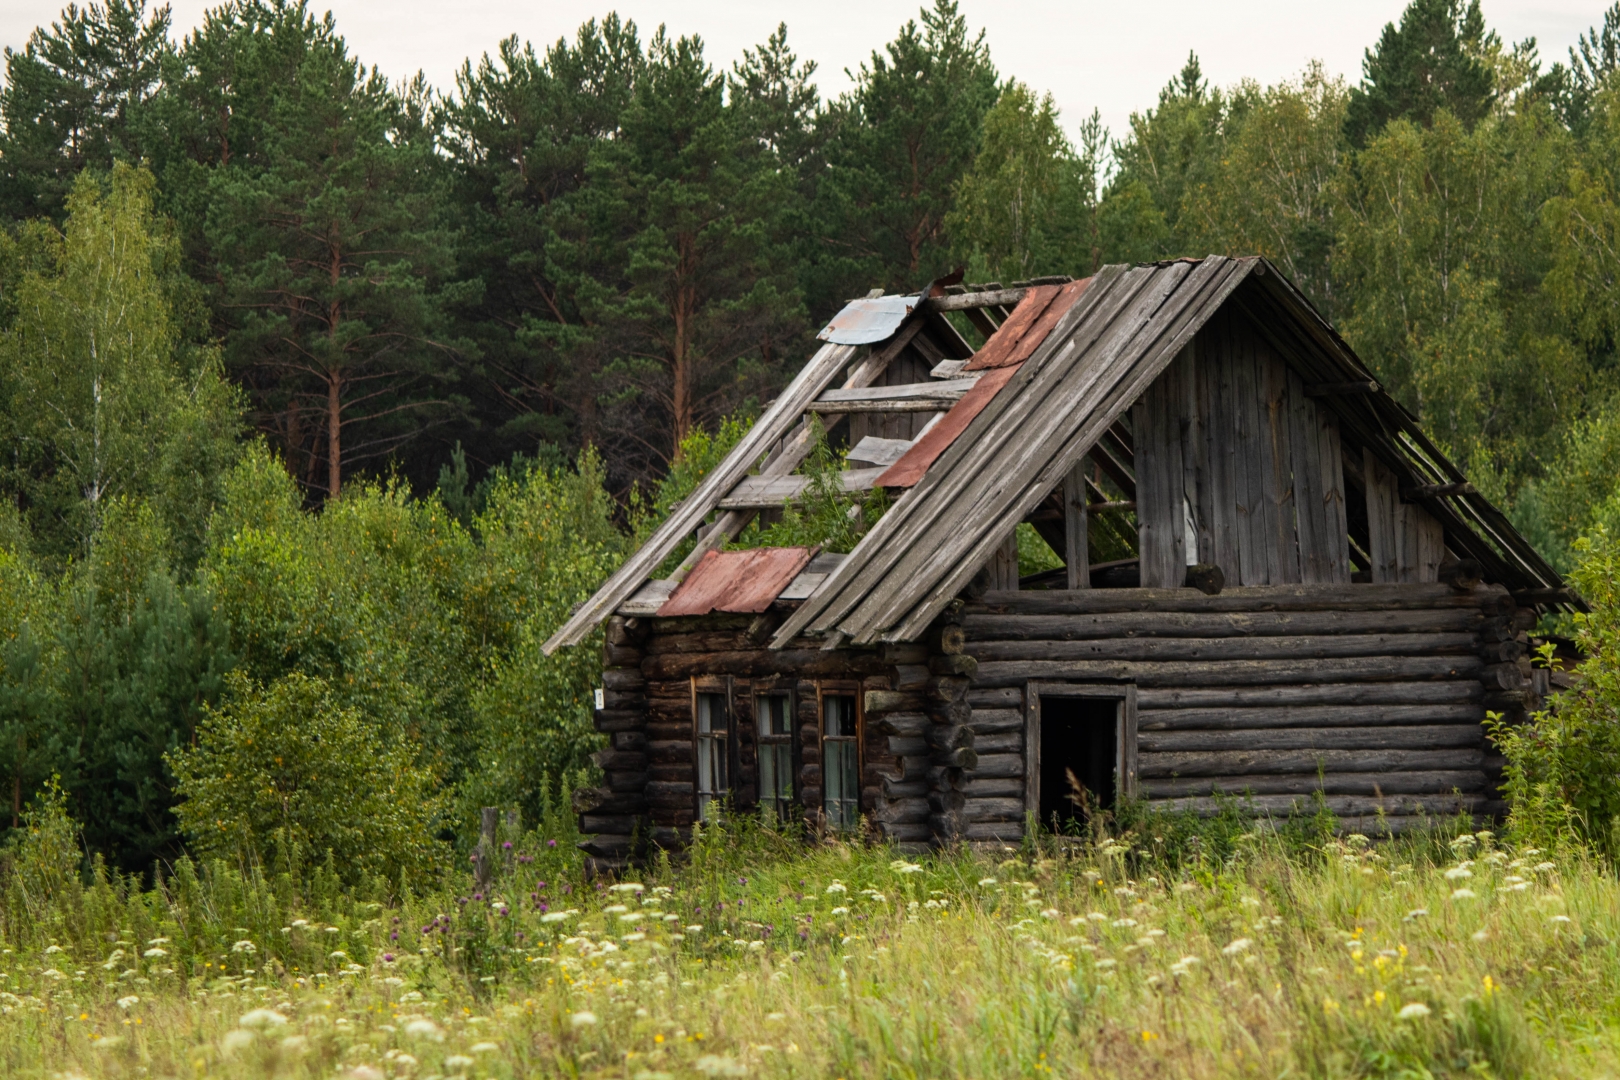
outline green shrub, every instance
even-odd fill
[[[1620,540],[1600,525],[1591,537],[1576,541],[1576,549],[1584,558],[1570,577],[1591,606],[1591,613],[1574,615],[1577,639],[1586,658],[1577,666],[1575,687],[1555,695],[1545,710],[1534,715],[1528,724],[1515,727],[1493,722],[1491,733],[1507,760],[1504,787],[1511,809],[1510,824],[1521,841],[1550,847],[1570,839],[1589,844],[1612,859],[1620,856],[1620,679]]]
[[[442,806],[430,773],[416,763],[416,749],[404,740],[385,742],[355,709],[337,705],[325,681],[294,672],[260,689],[238,674],[229,678],[227,705],[207,711],[196,748],[180,748],[168,756],[184,800],[177,810],[183,830],[198,853],[251,863],[273,861],[295,875],[300,862],[327,862],[349,883],[370,876],[392,880],[430,878],[443,868],[448,852],[432,836]]]

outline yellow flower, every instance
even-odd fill
[[[1158,1035],[1148,1030],[1144,1030],[1141,1034],[1142,1040],[1145,1044],[1159,1037]]]
[[[1497,985],[1491,976],[1487,974],[1482,978],[1482,985],[1484,994],[1488,997],[1493,994]]]
[[[1329,998],[1324,998],[1322,1002],[1323,1011],[1325,1015],[1329,1015],[1337,1011],[1340,1007],[1336,1000]]]
[[[1383,1004],[1386,995],[1382,990],[1374,991],[1373,1000],[1375,1004]]]

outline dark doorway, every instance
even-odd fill
[[[1118,755],[1117,724],[1121,701],[1117,698],[1040,696],[1040,820],[1043,825],[1060,831],[1072,823],[1083,824],[1085,819],[1068,776],[1069,772],[1085,788],[1087,804],[1093,809],[1112,807],[1116,796],[1116,770]]]

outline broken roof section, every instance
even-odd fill
[[[849,556],[830,570],[781,628],[774,646],[804,632],[860,643],[916,640],[1004,539],[1099,441],[1117,437],[1113,425],[1217,310],[1230,305],[1254,324],[1310,385],[1360,388],[1325,398],[1347,437],[1377,457],[1407,488],[1422,489],[1451,551],[1481,561],[1489,578],[1511,588],[1567,596],[1557,574],[1421,432],[1412,416],[1380,388],[1354,354],[1297,290],[1264,259],[1207,258],[1133,267],[1111,266],[1086,281],[1047,280],[1013,288],[929,288],[922,296],[873,298],[852,303],[822,335],[828,340],[735,448],[650,539],[546,644],[546,651],[582,640],[589,629],[637,595],[634,610],[665,612],[661,606],[690,571],[739,532],[758,510],[798,497],[806,481],[795,472],[812,447],[807,416],[818,413],[829,431],[851,412],[934,412],[933,420],[891,466],[844,473],[844,490],[889,487],[900,495]],[[931,381],[883,386],[889,364],[909,349],[933,365]],[[693,550],[671,578],[648,584],[651,573],[713,516]],[[943,317],[954,310],[966,316],[987,340],[976,355]],[[900,308],[907,309],[886,338],[846,343],[888,325]]]
[[[704,615],[712,612],[757,613],[765,611],[811,561],[817,550],[809,547],[785,547],[708,552],[657,611],[659,617]]]

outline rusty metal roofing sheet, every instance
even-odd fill
[[[702,615],[712,612],[756,613],[765,611],[811,560],[817,550],[806,546],[707,552],[658,611],[657,616]]]
[[[1018,365],[992,369],[980,377],[974,388],[955,404],[948,413],[914,442],[909,450],[874,482],[874,487],[910,487],[916,484],[929,467],[958,437],[1018,370]]]
[[[817,336],[819,340],[844,345],[858,345],[875,343],[890,338],[920,302],[920,297],[890,295],[851,301],[838,313]]]

